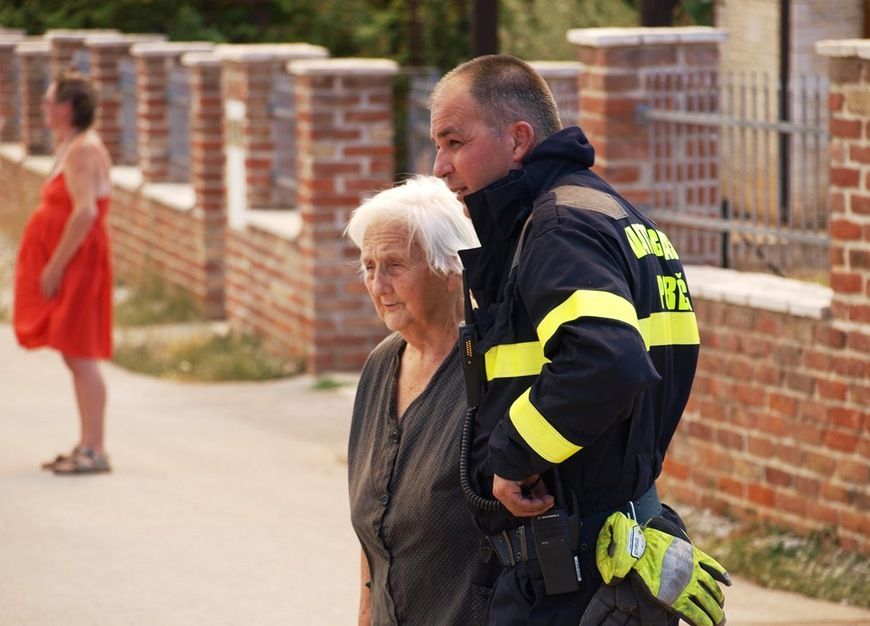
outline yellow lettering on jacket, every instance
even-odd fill
[[[666,235],[662,231],[651,228],[647,228],[641,224],[631,224],[625,227],[624,231],[630,247],[637,258],[639,259],[649,254],[653,254],[666,260],[679,259],[678,255],[674,247]]]

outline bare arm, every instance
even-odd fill
[[[361,577],[360,594],[359,615],[358,622],[359,626],[371,626],[371,591],[369,586],[371,577],[369,567],[365,553],[361,551],[361,558],[360,565]]]
[[[41,278],[41,289],[44,297],[52,297],[57,292],[67,265],[77,251],[88,234],[98,215],[96,200],[100,181],[100,156],[95,146],[80,143],[70,149],[64,167],[64,174],[66,185],[71,197],[73,207],[58,244],[43,271]]]

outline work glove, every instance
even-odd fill
[[[587,606],[578,626],[665,626],[678,619],[670,613],[642,587],[642,581],[633,577],[629,577],[618,583],[600,586]]]
[[[724,595],[716,581],[730,586],[731,582],[726,571],[719,563],[687,541],[670,534],[682,531],[674,525],[661,518],[653,519],[644,529],[620,511],[608,517],[599,535],[596,547],[596,562],[605,583],[617,582],[629,576],[636,578],[645,590],[662,605],[693,626],[720,626],[725,623]],[[657,526],[669,530],[664,533]]]

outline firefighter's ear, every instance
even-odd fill
[[[535,133],[533,128],[528,122],[522,121],[518,121],[511,125],[512,154],[514,163],[518,164],[531,152],[535,145]]]

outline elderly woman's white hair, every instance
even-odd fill
[[[366,201],[354,211],[345,232],[357,247],[361,249],[367,229],[373,226],[395,221],[407,227],[409,244],[416,239],[426,255],[429,267],[435,272],[442,274],[461,273],[463,267],[456,251],[476,247],[479,243],[470,221],[464,214],[462,204],[441,179],[431,176],[415,176],[394,187],[380,192]]]

